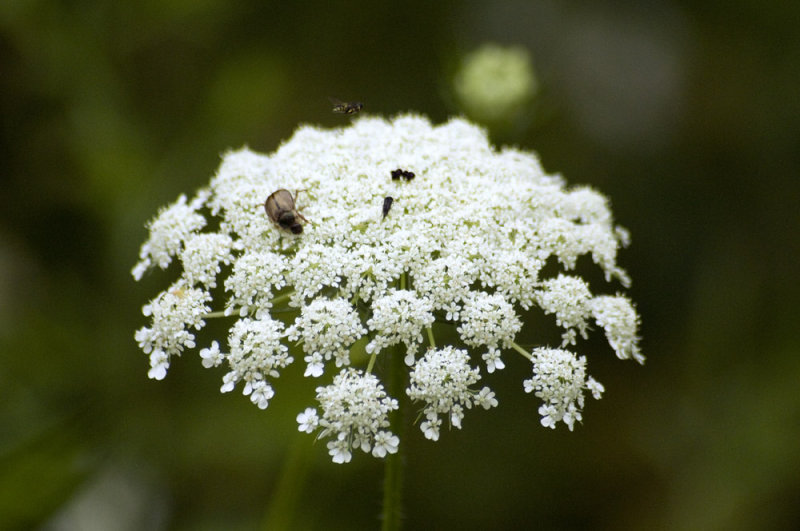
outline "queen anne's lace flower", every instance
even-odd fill
[[[193,285],[200,284],[209,288],[216,288],[216,277],[220,272],[222,264],[230,264],[230,253],[233,242],[230,236],[223,234],[197,234],[185,239],[185,247],[181,255],[181,259],[188,282]]]
[[[470,285],[476,280],[477,268],[465,257],[458,254],[451,254],[422,263],[412,271],[416,291],[424,293],[429,293],[433,309],[447,311],[446,320],[451,321],[458,321],[460,316],[461,302],[469,293]]]
[[[586,376],[586,360],[583,356],[578,358],[571,352],[560,349],[537,348],[533,352],[533,378],[523,381],[525,391],[534,393],[543,403],[539,410],[542,426],[554,428],[558,421],[564,422],[572,432],[575,422],[582,421],[582,410],[584,406],[583,390],[589,390],[595,399],[600,398],[604,388],[592,378]]]
[[[140,252],[140,262],[133,268],[133,275],[136,280],[140,280],[146,270],[153,266],[157,266],[162,269],[168,267],[174,257],[181,249],[185,238],[186,238],[205,226],[206,222],[205,218],[196,212],[208,197],[208,192],[203,191],[194,199],[188,203],[185,195],[181,195],[176,202],[166,208],[162,208],[157,216],[147,224],[151,236],[142,246]]]
[[[465,407],[470,410],[473,405],[479,405],[487,409],[498,404],[493,393],[487,386],[476,392],[468,387],[480,381],[479,369],[469,367],[469,357],[466,351],[449,346],[439,350],[429,350],[415,365],[410,375],[410,386],[407,393],[414,400],[423,401],[425,405],[423,413],[427,419],[419,426],[427,439],[438,440],[441,423],[440,415],[447,415],[450,425],[460,429]]]
[[[623,296],[597,296],[591,300],[592,313],[598,324],[604,328],[609,342],[620,359],[633,359],[642,364],[645,358],[640,351],[637,332],[639,325],[640,319],[631,301]]]
[[[232,272],[225,282],[226,291],[233,292],[224,311],[228,316],[236,313],[242,317],[253,313],[257,319],[267,315],[272,303],[273,292],[281,289],[286,285],[284,274],[288,268],[288,262],[283,256],[269,251],[246,252],[239,257],[234,264]]]
[[[230,353],[226,357],[231,369],[223,378],[222,392],[231,392],[239,380],[246,382],[242,394],[249,395],[252,402],[262,409],[266,408],[274,393],[273,388],[266,379],[268,377],[275,378],[279,377],[279,370],[289,365],[294,359],[288,355],[288,348],[280,342],[282,335],[283,323],[268,318],[255,320],[245,318],[236,322],[232,328],[229,340]]]
[[[226,154],[210,185],[190,199],[182,195],[148,223],[149,234],[131,274],[138,280],[151,268],[167,268],[177,257],[182,268],[181,278],[142,309],[152,323],[136,332],[135,339],[150,358],[150,378],[164,378],[172,356],[195,346],[195,334],[212,317],[228,323],[228,353],[212,337],[200,354],[203,367],[227,366],[221,391],[230,392],[241,380],[244,394],[265,409],[274,395],[273,380],[303,352],[305,375],[334,381],[317,389],[319,407],[307,409],[297,417],[300,430],[325,438],[333,461],[348,462],[355,447],[381,457],[396,451],[400,441],[389,427],[387,414],[399,404],[383,390],[379,377],[392,364],[377,359],[403,355],[413,377],[407,393],[425,404],[421,429],[427,438],[437,439],[443,420],[459,427],[465,410],[476,404],[488,409],[498,403],[489,387],[472,391],[478,372],[469,364],[484,362],[488,373],[502,368],[513,350],[534,361],[534,377],[525,386],[544,400],[542,414],[548,427],[563,420],[571,429],[583,409],[583,389],[599,396],[600,385],[585,376],[585,359],[557,349],[526,350],[518,344],[523,311],[551,313],[564,330],[563,347],[588,336],[592,320],[602,327],[618,358],[644,361],[638,345],[639,316],[625,295],[593,295],[586,283],[572,272],[580,256],[590,257],[608,279],[627,287],[630,278],[616,263],[618,249],[628,243],[628,232],[614,225],[607,198],[586,187],[567,189],[562,177],[545,174],[535,156],[515,149],[494,150],[483,131],[460,118],[436,127],[420,116],[402,115],[391,120],[361,116],[349,126],[332,132],[304,125],[271,156],[244,149]],[[282,229],[266,216],[264,200],[278,189],[288,189],[304,219],[299,235]],[[393,197],[392,210],[383,216],[384,198]],[[414,178],[391,178],[398,168]],[[436,348],[436,334],[449,339]],[[544,264],[561,265],[552,273]]]
[[[332,385],[317,388],[317,399],[322,410],[321,418],[317,416],[316,410],[309,408],[302,414],[297,417],[300,431],[311,433],[317,428],[321,428],[318,438],[333,437],[327,446],[334,462],[343,463],[350,461],[352,448],[358,448],[377,457],[396,452],[399,440],[394,434],[384,429],[389,426],[388,413],[398,408],[397,401],[387,396],[378,379],[373,374],[366,374],[354,369],[345,369],[335,377]]]
[[[434,322],[431,303],[427,299],[418,297],[413,291],[390,289],[388,294],[374,301],[372,309],[372,316],[367,322],[367,326],[378,335],[366,346],[367,353],[378,352],[384,348],[403,342],[407,348],[407,353],[405,359],[407,365],[412,365],[414,361],[414,353],[418,345],[423,339],[422,330]]]
[[[590,303],[591,295],[587,283],[578,277],[560,274],[557,278],[548,280],[542,283],[543,289],[537,291],[537,299],[542,309],[549,314],[555,314],[557,325],[566,329],[563,336],[563,345],[576,344],[576,333],[580,333],[581,337],[586,338],[588,329],[588,319],[591,313]]]
[[[319,424],[319,418],[315,409],[307,407],[305,411],[297,415],[296,419],[299,425],[299,431],[307,433],[313,433]]]
[[[334,359],[337,367],[350,365],[349,350],[353,343],[366,333],[366,329],[362,326],[357,312],[348,301],[340,298],[332,300],[320,298],[303,307],[301,315],[287,331],[288,338],[293,341],[302,339],[304,351],[309,355],[304,358],[308,365],[304,376],[322,376],[325,361]]]
[[[497,369],[503,369],[505,365],[499,356],[499,347],[508,348],[522,325],[512,306],[499,295],[488,295],[482,292],[470,294],[464,305],[462,326],[457,329],[464,343],[471,346],[486,346],[489,350],[482,356],[487,364],[487,369],[490,374]]]
[[[150,354],[151,368],[148,374],[150,378],[161,380],[166,376],[170,356],[180,354],[184,348],[195,348],[195,336],[187,330],[191,328],[200,329],[205,325],[204,316],[211,309],[206,305],[212,297],[204,290],[189,287],[184,281],[180,280],[143,307],[142,311],[145,316],[152,317],[152,326],[139,329],[134,337],[145,354]]]
[[[221,353],[218,341],[213,341],[210,347],[201,349],[200,354],[202,361],[202,365],[206,368],[210,368],[220,366],[225,359],[225,356]]]

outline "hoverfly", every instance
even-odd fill
[[[348,115],[358,113],[363,107],[363,103],[359,102],[344,102],[333,97],[329,97],[330,102],[332,103],[333,107],[332,111],[335,113],[344,114]]]

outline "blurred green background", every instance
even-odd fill
[[[445,432],[437,444],[415,432],[407,437],[406,520],[408,529],[795,529],[800,527],[800,283],[797,279],[800,244],[800,3],[775,1],[503,2],[251,2],[243,0],[147,0],[143,2],[10,0],[0,3],[0,179],[0,529],[231,529],[289,526],[298,529],[367,529],[379,526],[382,463],[358,452],[349,466],[332,465],[323,446],[296,432],[294,417],[309,401],[313,388],[291,373],[280,379],[270,409],[261,412],[238,393],[219,395],[222,370],[203,370],[195,354],[174,361],[166,381],[147,380],[148,361],[132,338],[144,321],[140,307],[171,281],[175,271],[150,275],[137,285],[130,276],[148,221],[162,205],[206,183],[229,146],[272,152],[301,122],[337,127],[350,119],[332,114],[326,96],[364,101],[369,113],[422,112],[438,123],[459,112],[449,84],[464,54],[487,42],[518,46],[530,52],[540,89],[525,123],[490,130],[494,141],[537,151],[547,171],[563,173],[571,184],[592,184],[611,198],[617,221],[632,231],[633,243],[620,257],[635,281],[630,292],[643,317],[644,367],[618,361],[600,337],[583,345],[592,373],[608,389],[602,401],[587,403],[584,424],[573,432],[541,428],[533,398],[521,391],[529,366],[509,354],[505,371],[490,381],[499,394],[500,408],[468,414],[462,431]],[[306,474],[283,474],[287,462]]]

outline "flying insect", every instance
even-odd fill
[[[339,114],[345,114],[349,115],[358,113],[363,107],[363,103],[359,102],[344,102],[333,97],[329,97],[330,102],[332,103],[333,107],[332,112]]]

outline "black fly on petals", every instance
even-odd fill
[[[390,210],[394,200],[391,196],[388,196],[384,198],[384,200],[382,210],[383,218],[385,218],[389,212],[389,210]]]
[[[401,178],[405,179],[407,181],[414,179],[415,175],[414,173],[406,170],[400,169],[395,170],[391,171],[392,180],[397,180]]]

